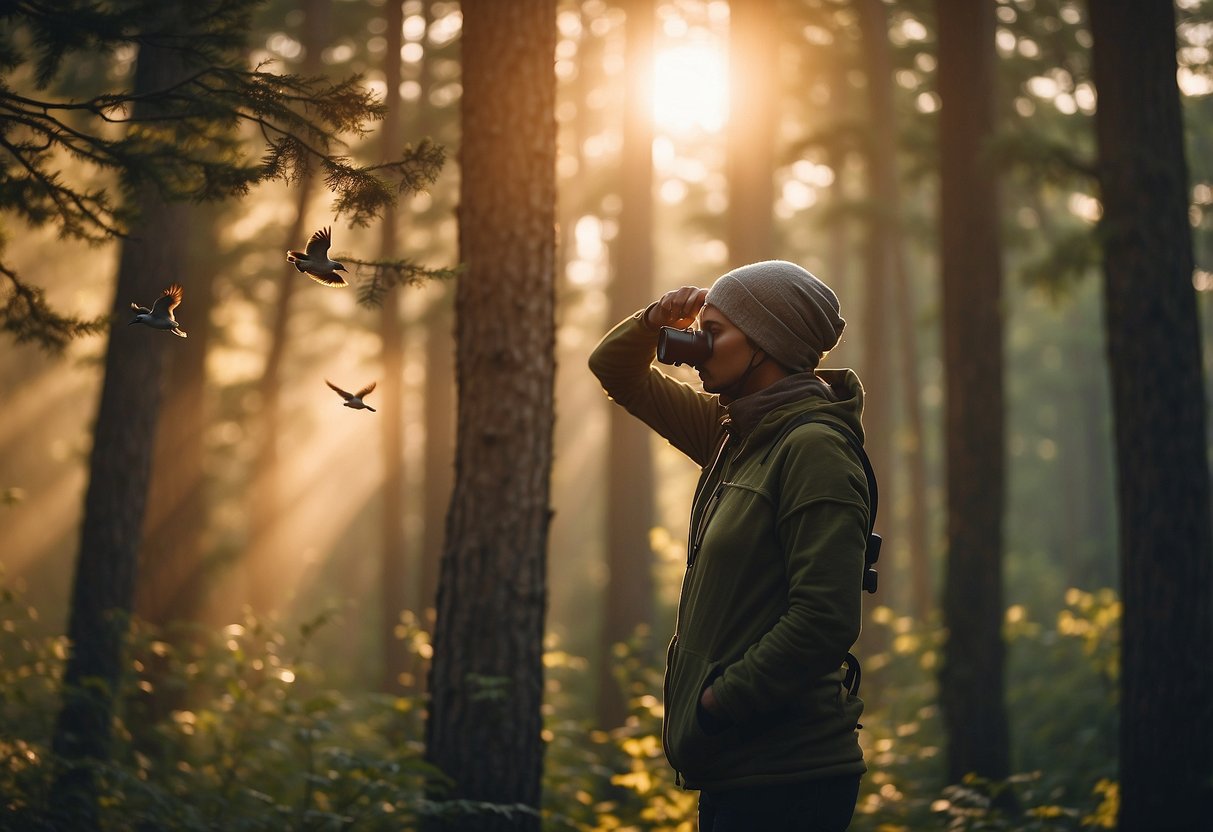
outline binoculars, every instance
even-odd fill
[[[683,363],[696,368],[711,356],[713,347],[712,336],[703,330],[686,329],[682,330],[671,327],[661,327],[658,334],[657,360],[664,364],[679,366]]]

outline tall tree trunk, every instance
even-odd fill
[[[840,298],[852,297],[854,283],[850,274],[851,231],[850,212],[844,209],[849,200],[847,167],[850,150],[843,141],[835,137],[825,148],[827,163],[834,175],[829,191],[827,254],[828,273],[825,277],[826,282],[834,289]],[[844,65],[839,61],[832,61],[821,70],[828,77],[830,102],[836,109],[851,92]]]
[[[946,735],[947,769],[950,782],[959,782],[967,772],[997,779],[1009,775],[1009,739],[1004,697],[1002,534],[1005,492],[1002,278],[996,172],[983,152],[994,131],[995,51],[994,0],[937,0],[939,79],[942,106],[939,130],[944,354],[948,549],[942,603],[947,636],[940,678],[940,696]]]
[[[775,143],[778,124],[778,94],[781,86],[771,80],[778,78],[778,48],[780,33],[774,0],[750,0],[730,5],[729,66],[730,85],[727,169],[729,204],[726,239],[730,267],[775,258],[774,195]]]
[[[1095,320],[1102,315],[1102,305],[1096,298],[1083,296],[1082,303],[1072,303],[1064,320],[1066,339],[1060,344],[1068,372],[1065,408],[1075,415],[1060,425],[1058,465],[1061,469],[1067,505],[1064,538],[1058,543],[1066,556],[1064,563],[1066,586],[1088,589],[1119,587],[1115,519],[1115,475],[1111,467],[1114,451],[1112,443],[1106,351],[1101,322]]]
[[[600,642],[598,723],[606,728],[622,725],[628,713],[626,697],[614,676],[613,646],[630,639],[639,625],[652,625],[654,613],[653,554],[649,539],[654,507],[654,480],[649,451],[650,434],[647,427],[619,408],[612,408],[609,415],[606,551],[608,572]],[[615,259],[609,304],[611,322],[618,321],[649,303],[653,289],[652,192],[652,123],[650,85],[654,39],[655,3],[651,0],[632,0],[627,7],[625,70],[627,75],[620,176],[621,202],[619,235],[612,249]]]
[[[207,389],[206,362],[212,331],[209,312],[213,304],[214,260],[208,253],[217,250],[218,240],[215,225],[219,212],[215,203],[187,204],[179,221],[192,232],[181,242],[185,256],[177,259],[179,278],[185,288],[188,307],[183,300],[181,319],[188,336],[177,349],[167,350],[164,378],[173,380],[164,390],[157,426],[136,580],[134,608],[136,615],[158,627],[160,636],[182,649],[188,649],[189,631],[172,625],[200,621],[205,617],[212,574],[206,559],[209,506],[206,471],[206,434],[211,412]],[[171,657],[151,653],[144,657],[144,673],[152,685],[137,695],[139,713],[132,709],[131,718],[150,726],[168,717],[172,711],[185,708],[189,690],[166,683]],[[135,742],[156,742],[147,732],[135,732]],[[144,753],[155,754],[155,748],[143,746]]]
[[[119,322],[112,328],[106,350],[105,369],[94,432],[79,549],[72,588],[68,627],[70,649],[63,679],[63,699],[54,730],[53,751],[66,763],[54,786],[49,805],[77,828],[96,827],[95,765],[109,760],[113,715],[124,672],[125,646],[133,604],[141,532],[145,513],[166,349],[180,349],[184,342],[166,333],[128,325],[130,301],[150,306],[176,271],[186,229],[187,205],[165,202],[153,186],[143,185],[135,193],[138,217],[122,247],[114,305]],[[134,85],[135,96],[170,86],[182,78],[185,70],[180,53],[145,45],[138,56]],[[179,317],[189,320],[188,290]],[[159,22],[173,24],[171,11]],[[206,306],[198,306],[197,313],[206,316]]]
[[[456,474],[440,581],[426,736],[426,758],[453,779],[453,797],[534,807],[534,814],[483,813],[459,821],[459,830],[537,830],[542,766],[543,635],[547,600],[546,571],[553,419],[555,214],[555,0],[521,0],[507,5],[490,0],[464,0],[462,42],[463,66],[460,233],[460,260],[466,266],[458,281],[456,315],[458,402]]]
[[[404,526],[406,475],[404,463],[404,333],[400,290],[394,286],[383,298],[379,319],[383,376],[380,419],[383,467],[380,591],[381,691],[399,694],[405,690],[411,662],[408,644],[394,633],[403,613],[409,607],[407,556]],[[400,88],[403,9],[401,0],[389,0],[386,7],[386,44],[383,70],[386,89],[386,111],[380,138],[380,156],[385,163],[397,158],[402,144]],[[386,207],[380,228],[380,257],[385,260],[397,257],[397,210],[394,205]]]
[[[426,314],[426,362],[423,411],[425,426],[425,444],[423,452],[423,546],[419,571],[420,593],[419,610],[428,614],[424,620],[431,629],[433,621],[427,616],[435,610],[440,567],[445,540],[446,516],[453,486],[455,389],[452,288],[444,283],[431,301]],[[428,99],[433,80],[431,49],[425,49],[419,69],[420,102],[417,111],[417,133],[422,136],[433,136],[437,131],[435,112]],[[421,5],[427,33],[433,21],[432,2],[425,0]],[[424,683],[424,674],[419,672],[419,677]]]
[[[206,253],[216,250],[217,240],[215,222],[219,212],[213,204],[186,205],[183,226],[192,232],[184,242],[186,256],[178,258],[174,269],[186,290],[180,317],[189,336],[167,354],[165,377],[173,380],[165,391],[157,425],[147,509],[143,531],[134,608],[140,617],[163,628],[175,621],[195,620],[202,612],[208,587],[205,551],[209,504],[206,492],[206,428],[210,411],[206,385],[206,362],[212,331],[209,312],[213,304],[214,268]]]
[[[249,539],[244,568],[248,601],[256,613],[265,613],[274,609],[280,600],[282,543],[280,532],[284,510],[278,445],[281,429],[279,397],[282,385],[282,368],[287,348],[293,295],[304,276],[284,261],[281,267],[270,335],[270,342],[258,387],[259,409],[257,452],[253,468]],[[320,54],[326,41],[331,10],[331,0],[306,0],[303,6],[304,22],[302,34],[304,53],[299,72],[304,75],[315,75],[321,70]],[[299,248],[311,233],[305,222],[315,182],[313,175],[305,174],[297,185],[295,215],[282,249]]]
[[[1195,292],[1187,174],[1177,73],[1174,5],[1168,0],[1106,0],[1089,4],[1098,105],[1096,123],[1104,213],[1102,220],[1107,341],[1114,414],[1123,603],[1120,744],[1120,829],[1124,832],[1205,828],[1213,802],[1213,552],[1202,361]],[[1160,695],[1160,680],[1175,680]]]
[[[419,570],[420,597],[419,611],[435,611],[441,561],[445,542],[446,515],[453,489],[455,402],[452,290],[444,285],[431,302],[426,319],[426,361],[423,410],[425,425],[425,444],[423,452],[424,492],[422,496],[424,517],[423,548]]]
[[[894,259],[897,255],[897,189],[895,163],[894,123],[881,121],[892,116],[892,73],[884,6],[879,0],[857,3],[867,81],[869,132],[864,150],[867,169],[865,241],[863,251],[862,375],[866,391],[863,416],[865,448],[878,475],[884,512],[878,513],[876,531],[893,541],[894,508],[899,505],[893,473],[891,438],[894,434],[894,378],[890,372],[889,339],[893,321],[889,303],[891,298]],[[875,654],[886,649],[888,629],[866,626],[876,605],[867,603],[858,648],[860,654]],[[895,585],[886,580],[881,602],[889,603],[888,595]]]
[[[868,247],[876,281],[869,280],[870,298],[892,306],[887,322],[897,339],[897,373],[883,360],[868,368],[874,392],[884,391],[884,407],[878,407],[872,426],[885,435],[877,437],[875,458],[883,463],[882,493],[890,510],[888,517],[898,522],[893,538],[903,542],[908,564],[898,573],[911,579],[897,583],[909,586],[910,606],[916,616],[925,617],[931,606],[927,536],[926,471],[922,446],[923,430],[915,308],[910,290],[902,224],[901,198],[896,166],[898,122],[893,100],[893,68],[886,7],[882,0],[858,0],[856,7],[862,34],[869,104],[870,214],[872,219]],[[905,460],[905,499],[901,499],[896,487],[892,464],[895,452]],[[903,426],[892,419],[892,388],[901,392]],[[874,350],[888,351],[887,342],[870,343]],[[892,511],[904,505],[905,517],[896,517]],[[874,292],[877,283],[888,284],[885,291]],[[878,304],[870,304],[870,313],[879,315]],[[894,444],[885,437],[905,437]],[[865,317],[864,325],[871,328],[874,321]]]
[[[908,574],[909,611],[918,619],[925,620],[934,607],[929,520],[931,506],[927,498],[930,491],[928,480],[925,447],[926,435],[919,373],[920,361],[918,347],[916,306],[905,251],[902,247],[895,257],[893,285],[894,289],[893,305],[897,315],[898,363],[896,373],[899,378],[905,425],[899,429],[901,455],[904,459],[907,521],[905,529],[907,560],[906,569],[899,574]]]

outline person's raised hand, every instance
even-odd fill
[[[647,324],[655,329],[664,326],[685,329],[691,325],[704,305],[708,289],[691,286],[685,286],[665,293],[647,312],[646,317]]]

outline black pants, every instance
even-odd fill
[[[850,823],[857,799],[860,779],[858,775],[845,775],[795,783],[701,792],[699,800],[699,832],[844,832]]]

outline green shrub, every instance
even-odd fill
[[[433,802],[426,797],[445,780],[423,760],[421,702],[416,698],[337,690],[314,649],[312,637],[331,616],[326,612],[291,637],[253,616],[218,631],[193,629],[161,634],[135,621],[112,759],[99,768],[102,828],[108,832],[248,830],[412,830],[425,815],[525,811],[525,807],[491,807],[468,801]],[[1119,601],[1108,591],[1090,594],[1072,590],[1053,625],[1032,622],[1023,607],[1007,610],[1008,692],[1017,775],[999,783],[969,777],[961,784],[946,784],[935,680],[942,638],[939,627],[879,610],[874,618],[886,651],[863,657],[865,710],[861,739],[869,765],[852,827],[853,832],[911,832],[922,829],[1054,832],[1114,828],[1117,808],[1115,745]],[[586,712],[571,701],[586,689],[587,662],[550,642],[546,653],[544,829],[554,832],[628,830],[693,832],[698,796],[676,785],[660,743],[662,669],[652,636],[642,633],[610,658],[632,706],[626,725],[607,732],[571,715]],[[34,637],[38,615],[11,592],[0,590],[0,829],[48,830],[47,801],[58,764],[50,750],[66,648],[64,638]],[[424,654],[426,635],[413,623],[400,633]]]
[[[325,687],[323,669],[307,659],[308,638],[323,621],[309,622],[294,641],[251,616],[216,633],[178,632],[169,637],[136,623],[131,634],[129,669],[121,710],[116,719],[112,759],[97,767],[103,830],[338,830],[395,830],[411,828],[418,815],[432,808],[422,795],[440,776],[422,761],[417,703],[411,699],[371,694],[351,695]],[[0,790],[5,796],[0,821],[4,828],[36,828],[45,823],[50,785],[58,763],[48,749],[64,650],[62,641],[16,640],[20,625],[8,595],[4,617],[6,645],[2,672],[20,683],[4,685],[3,738],[4,760]]]

